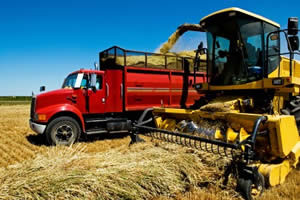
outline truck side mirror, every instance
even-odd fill
[[[40,92],[42,92],[46,90],[46,87],[45,86],[41,86],[40,88]]]
[[[95,92],[96,89],[97,75],[98,74],[91,74],[91,79],[90,86]]]
[[[291,49],[290,50],[292,51],[299,50],[299,37],[297,36],[290,36],[288,37]]]
[[[298,18],[296,17],[290,17],[288,20],[288,35],[297,35],[298,33]]]

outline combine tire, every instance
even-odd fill
[[[240,177],[237,181],[237,190],[241,192],[242,196],[247,200],[251,200],[258,197],[264,192],[265,184],[264,178],[262,174],[258,172],[257,173],[257,177],[255,181],[254,178],[246,177]]]
[[[46,130],[46,136],[47,140],[50,145],[66,145],[68,146],[72,144],[77,141],[80,135],[81,130],[79,125],[77,121],[74,119],[70,117],[58,117],[49,123]]]
[[[291,101],[290,104],[291,108],[291,112],[290,110],[291,115],[294,115],[296,122],[298,130],[299,133],[300,127],[300,101],[299,97],[297,98],[296,99]]]
[[[289,106],[286,108],[281,110],[282,113],[286,115],[294,115],[296,122],[299,134],[300,132],[300,96],[297,96],[295,99],[289,102]]]

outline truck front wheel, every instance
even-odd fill
[[[80,136],[81,129],[77,121],[74,119],[70,117],[58,117],[50,122],[46,130],[46,136],[47,140],[50,145],[70,145],[77,141]]]

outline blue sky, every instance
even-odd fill
[[[39,86],[46,85],[47,90],[59,88],[67,74],[80,68],[92,68],[94,61],[98,61],[98,52],[115,45],[128,49],[144,51],[154,51],[160,44],[164,42],[177,26],[186,22],[191,23],[198,23],[201,18],[214,11],[229,7],[239,7],[264,16],[280,23],[282,27],[286,28],[288,16],[300,16],[300,0],[277,1],[265,0],[218,0],[202,1],[198,0],[192,1],[188,0],[182,1],[173,0],[169,1],[158,0],[144,1],[140,0],[136,1],[132,0],[122,1],[80,0],[53,0],[49,1],[37,0],[0,0],[0,69],[1,73],[0,84],[0,96],[11,95],[31,95],[31,91],[38,91]]]

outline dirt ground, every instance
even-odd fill
[[[4,169],[12,165],[26,161],[27,164],[38,155],[46,153],[52,148],[47,145],[42,135],[37,135],[30,129],[28,124],[30,105],[1,105],[0,120],[0,169]],[[78,144],[85,149],[85,153],[90,154],[102,154],[106,153],[112,149],[127,148],[130,141],[130,137],[120,134],[122,135],[104,135],[93,137],[89,137],[87,140],[79,142]],[[285,183],[279,186],[267,189],[260,199],[272,200],[277,199],[300,199],[300,170],[298,166],[287,178]],[[226,195],[223,190],[227,190],[211,185],[198,185],[200,186],[191,188],[184,193],[175,194],[170,197],[163,196],[159,197],[152,197],[155,199],[182,199],[186,200],[189,199],[193,200],[212,199],[240,199],[240,196]],[[149,139],[147,142],[151,142]],[[233,188],[228,189],[232,190]]]

